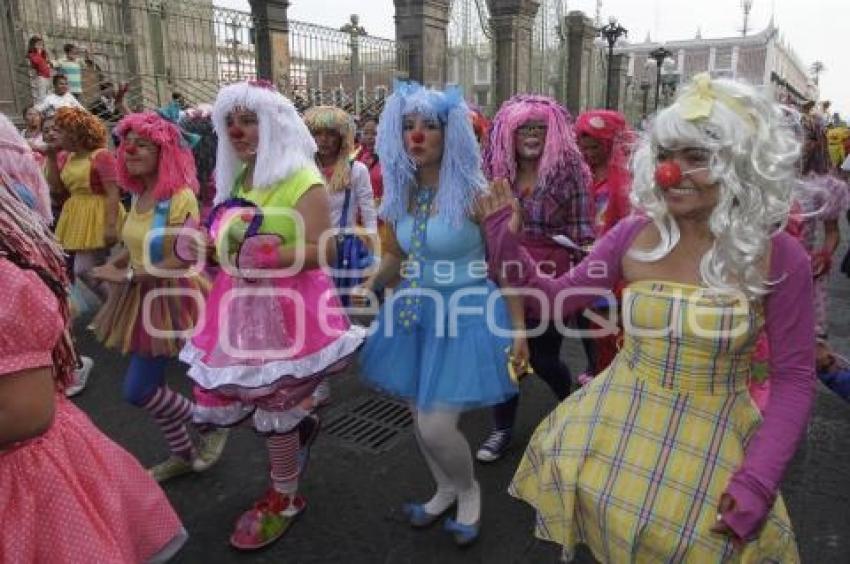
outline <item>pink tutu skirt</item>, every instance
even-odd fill
[[[133,457],[101,433],[80,410],[62,396],[57,396],[56,412],[53,425],[44,435],[0,453],[0,558],[0,562],[64,563],[68,562],[133,563],[168,557],[179,549],[187,537],[180,521],[161,489]]]
[[[312,393],[324,376],[343,370],[365,338],[365,328],[351,325],[340,303],[331,280],[321,270],[310,270],[287,278],[248,279],[233,277],[223,271],[218,274],[209,297],[202,327],[180,352],[180,359],[190,365],[188,374],[207,394],[199,394],[195,417],[197,422],[231,426],[253,412],[255,428],[263,432],[286,432],[295,426],[309,411],[301,405]]]

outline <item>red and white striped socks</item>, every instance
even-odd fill
[[[193,404],[190,400],[166,386],[161,386],[156,391],[141,407],[151,414],[162,431],[168,444],[170,451],[174,454],[190,462],[193,457],[193,445],[186,424],[192,420]]]
[[[267,445],[269,453],[271,470],[270,475],[275,490],[286,495],[294,495],[297,491],[299,474],[298,453],[300,446],[299,433],[297,429],[283,434],[273,434],[267,438]]]

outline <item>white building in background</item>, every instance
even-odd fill
[[[628,54],[628,75],[627,111],[634,116],[642,113],[643,97],[647,98],[650,113],[654,104],[654,95],[657,72],[654,61],[649,58],[649,53],[662,46],[672,53],[662,68],[662,105],[672,97],[679,84],[686,82],[699,73],[708,72],[714,77],[727,77],[745,81],[756,86],[771,86],[778,100],[798,102],[805,98],[817,98],[817,92],[812,83],[805,65],[783,38],[772,18],[766,29],[754,35],[709,39],[698,34],[694,39],[658,43],[647,40],[641,43],[631,44],[623,41],[614,52]]]

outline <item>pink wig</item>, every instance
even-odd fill
[[[198,190],[198,183],[194,158],[191,148],[176,125],[153,112],[133,113],[120,120],[115,130],[121,141],[118,150],[118,175],[121,186],[132,193],[139,194],[144,191],[144,185],[141,179],[130,175],[126,166],[126,146],[123,142],[131,131],[142,137],[155,143],[159,148],[158,175],[153,195],[156,200],[164,200],[170,198],[179,191],[187,187],[197,194]]]
[[[569,113],[551,97],[524,94],[514,96],[503,104],[494,117],[491,125],[490,142],[485,148],[484,159],[485,174],[491,179],[504,178],[514,185],[516,178],[516,162],[514,138],[517,128],[532,120],[539,120],[548,125],[544,151],[538,169],[539,182],[546,186],[557,186],[578,181],[583,186],[589,186],[591,182],[591,175],[578,149],[574,133],[570,124],[571,119]]]
[[[605,185],[607,185],[609,202],[606,208],[604,220],[606,231],[629,212],[628,193],[631,187],[631,175],[628,169],[628,160],[635,137],[622,114],[611,110],[590,110],[579,115],[574,126],[576,137],[587,135],[602,142],[608,156]]]
[[[18,190],[27,189],[29,196],[19,192],[19,196],[31,201],[32,207],[48,224],[52,219],[50,201],[49,188],[35,157],[27,143],[5,115],[0,114],[0,183],[9,185],[8,188]]]

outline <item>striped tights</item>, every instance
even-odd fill
[[[299,475],[298,453],[300,446],[299,433],[297,428],[286,433],[277,433],[270,435],[267,439],[267,446],[269,453],[271,470],[270,474],[275,490],[284,494],[291,495],[297,492]]]
[[[172,453],[186,460],[191,460],[193,456],[193,445],[186,425],[192,420],[193,405],[190,400],[166,386],[166,384],[158,387],[154,393],[141,407],[150,413],[163,433]]]

